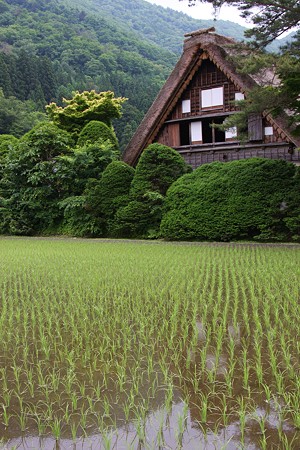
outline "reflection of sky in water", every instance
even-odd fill
[[[144,430],[145,442],[139,440],[138,426],[143,424],[134,420],[126,424],[122,404],[123,399],[119,397],[115,399],[114,407],[112,412],[116,419],[116,428],[108,428],[105,440],[95,426],[87,431],[88,436],[84,438],[80,437],[75,442],[66,434],[57,442],[51,437],[40,438],[32,435],[34,433],[27,430],[27,435],[17,437],[18,430],[9,429],[11,438],[5,442],[0,436],[0,450],[104,450],[108,449],[125,450],[177,450],[181,448],[185,450],[198,450],[203,449],[214,450],[218,449],[235,450],[241,448],[240,437],[240,424],[237,419],[237,410],[234,418],[226,427],[218,424],[218,415],[211,416],[210,421],[204,426],[198,423],[199,411],[191,406],[190,411],[182,399],[182,395],[180,390],[174,386],[173,391],[173,401],[172,408],[169,412],[163,407],[166,393],[166,389],[158,389],[150,405],[151,411],[146,417]],[[266,418],[266,427],[270,433],[274,432],[275,440],[278,444],[279,410],[285,406],[277,399],[259,406],[246,416],[245,443],[247,450],[260,450],[259,440],[261,436],[259,429],[259,419]],[[217,365],[215,355],[208,353],[206,357],[206,370],[216,370],[216,375],[223,375],[226,370],[227,364],[227,357],[221,353]],[[141,388],[141,396],[145,398],[149,393],[150,384],[149,379]],[[283,421],[281,430],[286,433],[293,432],[293,428]],[[205,339],[205,332],[202,327],[197,325],[200,337]],[[163,375],[158,372],[159,385],[163,385]],[[182,425],[184,430],[180,436],[179,430]],[[108,441],[109,445],[105,446]]]
[[[6,445],[0,446],[0,450],[8,450],[14,448],[20,450],[101,450],[107,448],[119,450],[166,449],[176,450],[180,448],[187,450],[197,450],[201,449],[214,450],[218,449],[235,450],[240,448],[240,434],[239,421],[234,421],[226,427],[219,427],[216,433],[210,430],[204,435],[200,426],[192,421],[189,411],[186,413],[186,404],[178,399],[178,403],[174,404],[169,414],[165,409],[160,408],[149,414],[145,423],[145,435],[146,439],[144,443],[139,441],[136,427],[137,425],[134,421],[115,430],[107,430],[107,437],[110,443],[110,447],[106,447],[100,433],[95,433],[85,438],[78,438],[76,443],[69,439],[61,439],[58,443],[52,438],[41,438],[29,436],[11,439]],[[257,424],[255,417],[267,417],[267,426],[274,429],[278,427],[278,417],[273,405],[269,405],[269,412],[261,408],[257,408],[255,412],[247,416],[247,423],[245,435],[245,449],[250,450],[259,450],[259,432],[255,431],[257,443],[252,440],[253,433]],[[180,422],[185,424],[184,432],[180,438],[178,430]],[[164,443],[159,448],[159,429],[162,435]],[[283,430],[288,431],[290,427],[284,426]],[[182,420],[186,414],[186,421]],[[180,440],[182,447],[178,444]],[[178,392],[174,395],[178,397]],[[213,423],[210,428],[214,428]]]

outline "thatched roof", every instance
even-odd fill
[[[239,91],[245,94],[258,83],[248,75],[237,73],[234,65],[227,57],[230,52],[230,48],[234,48],[237,43],[233,39],[216,34],[213,28],[204,30],[200,30],[187,34],[187,38],[184,42],[183,52],[177,64],[148,111],[128,145],[124,152],[123,159],[128,164],[135,165],[140,155],[145,148],[154,141],[163,124],[190,82],[198,69],[201,65],[203,60],[209,59],[232,81]],[[287,121],[283,118],[279,118],[275,120],[267,114],[266,116],[273,126],[281,135],[286,140],[300,147],[300,140],[293,137],[287,130]]]

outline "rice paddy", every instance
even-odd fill
[[[300,320],[300,246],[242,244],[182,244],[120,241],[116,242],[77,240],[0,238],[0,448],[5,449],[151,449],[300,449]]]

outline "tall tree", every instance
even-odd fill
[[[299,0],[262,0],[258,1],[254,0],[244,0],[240,1],[232,0],[198,0],[202,3],[208,3],[213,4],[216,16],[222,5],[228,5],[237,6],[241,12],[241,16],[245,18],[250,18],[255,26],[251,29],[246,31],[245,36],[254,37],[257,47],[265,46],[276,38],[280,36],[285,32],[294,28],[298,28],[300,24],[300,5]],[[189,5],[195,5],[197,0],[188,0]],[[178,0],[181,1],[186,1],[186,0]]]
[[[110,91],[97,93],[94,89],[93,91],[75,92],[71,100],[64,99],[65,107],[59,107],[56,103],[52,103],[45,108],[51,120],[61,128],[71,132],[79,133],[87,123],[93,120],[102,121],[111,127],[111,120],[121,116],[121,108],[122,104],[126,99],[121,97],[117,98],[115,97],[113,92]]]

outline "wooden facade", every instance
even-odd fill
[[[248,137],[247,141],[239,141],[237,128],[224,131],[214,125],[222,124],[226,118],[238,111],[237,101],[243,99],[255,84],[254,80],[247,76],[237,74],[232,64],[227,60],[225,48],[233,44],[232,40],[212,33],[199,31],[192,34],[190,38],[185,41],[184,53],[126,149],[123,160],[131,164],[135,164],[140,154],[150,143],[158,142],[176,149],[194,169],[204,163],[216,161],[228,161],[253,157],[263,157],[275,159],[283,159],[300,165],[300,153],[297,149],[300,145],[288,130],[284,118],[274,119],[270,115],[252,114],[248,120]]]

